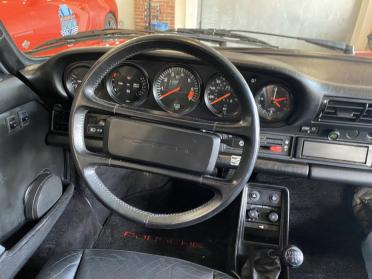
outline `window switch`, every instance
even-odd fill
[[[8,132],[11,133],[15,131],[17,129],[18,125],[17,117],[14,115],[12,116],[10,116],[6,118],[7,128],[8,126]]]
[[[30,123],[30,119],[28,114],[27,111],[19,111],[18,114],[19,122],[21,127],[25,127],[26,126]]]

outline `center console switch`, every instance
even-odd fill
[[[246,199],[244,225],[244,231],[243,240],[258,242],[269,243],[275,245],[280,245],[283,241],[281,234],[281,230],[285,228],[287,215],[286,209],[287,209],[288,194],[285,188],[260,184],[248,184],[246,191]]]
[[[289,194],[288,189],[284,187],[266,184],[250,183],[245,188],[242,195],[242,199],[236,243],[237,266],[239,266],[253,253],[252,250],[259,249],[271,249],[275,251],[282,251],[288,244],[289,207]]]
[[[280,210],[281,206],[281,192],[264,189],[259,190],[254,188],[248,188],[248,197],[246,210],[245,227],[254,229],[275,231],[278,232],[280,228],[280,218],[281,214]]]

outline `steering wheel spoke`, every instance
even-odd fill
[[[237,185],[237,181],[233,180],[230,180],[217,177],[208,175],[206,175],[202,177],[201,181],[201,185],[212,190],[216,193],[222,195],[220,196],[225,196],[231,192]]]
[[[108,167],[128,169],[156,174],[189,181],[196,183],[213,191],[217,196],[223,197],[227,195],[238,185],[238,181],[234,180],[230,180],[208,175],[202,175],[182,172],[182,171],[166,168],[142,164],[143,163],[130,162],[109,157],[104,154],[95,153],[87,151],[85,151],[78,154],[81,168],[83,172],[88,169],[90,170],[99,167]]]

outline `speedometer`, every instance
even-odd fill
[[[147,76],[143,70],[136,66],[131,64],[126,64],[118,67],[111,71],[106,80],[106,87],[109,94],[115,101],[121,104],[132,104],[136,105],[144,102],[148,94],[149,88],[148,80]]]
[[[220,75],[213,78],[207,83],[204,96],[206,105],[211,112],[217,116],[222,117],[232,117],[238,115],[240,111],[240,105],[238,99],[233,90],[228,82],[223,76]]]
[[[180,66],[176,66],[168,68],[159,74],[155,79],[153,86],[153,92],[155,99],[161,108],[162,108],[166,111],[179,114],[185,114],[193,110],[198,105],[200,98],[200,84],[196,75],[190,70]]]

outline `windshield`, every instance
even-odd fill
[[[14,0],[10,1],[0,1],[0,19],[18,48],[27,55],[36,56],[50,56],[67,49],[82,47],[113,46],[124,43],[132,37],[155,32],[165,32],[189,36],[218,47],[227,47],[243,49],[259,48],[325,52],[337,52],[368,57],[372,57],[372,34],[372,25],[365,10],[372,10],[372,3],[356,0],[317,0],[309,1],[287,0],[270,0],[266,1],[248,0],[154,0],[150,1],[140,0]]]

